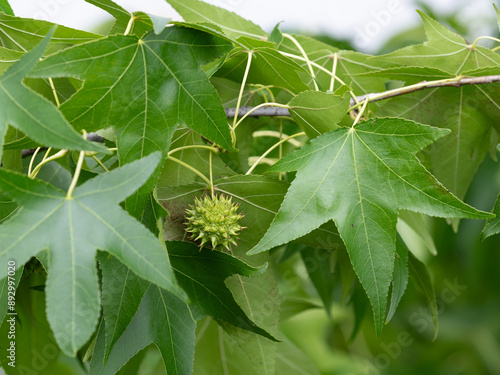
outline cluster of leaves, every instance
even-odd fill
[[[158,347],[168,374],[241,373],[229,362],[212,360],[230,354],[259,374],[286,373],[288,366],[315,373],[303,355],[280,335],[279,317],[308,308],[306,303],[293,305],[276,290],[287,259],[301,255],[315,291],[329,314],[334,303],[354,305],[356,334],[366,299],[371,304],[376,334],[392,317],[412,275],[426,295],[437,334],[437,307],[427,267],[412,254],[397,228],[398,217],[425,240],[431,253],[436,251],[421,215],[449,218],[456,229],[460,218],[487,219],[483,237],[500,233],[500,198],[490,214],[461,202],[480,163],[488,152],[495,158],[500,129],[500,83],[500,54],[467,41],[422,13],[428,41],[377,57],[341,50],[305,36],[282,34],[277,26],[270,35],[251,22],[225,10],[196,0],[168,0],[184,19],[183,23],[139,12],[131,14],[109,0],[85,0],[111,14],[116,21],[106,37],[45,22],[15,17],[6,1],[0,1],[0,142],[0,209],[1,317],[6,316],[8,305],[7,263],[14,260],[19,270],[14,278],[18,286],[25,263],[42,270],[43,298],[37,295],[30,301],[47,308],[30,323],[29,300],[19,308],[21,323],[29,330],[30,324],[43,326],[59,352],[92,360],[84,362],[90,374],[114,374],[150,343]],[[186,208],[208,193],[230,197],[242,214],[240,239],[232,253],[197,247],[186,233]],[[237,116],[244,107],[251,112],[266,107],[281,107],[289,116],[263,117]],[[462,78],[491,77],[481,84],[461,85]],[[97,133],[100,143],[86,140],[88,132]],[[22,158],[25,149],[37,149],[29,158]],[[236,109],[234,119],[228,119],[229,108]],[[342,292],[333,293],[339,283]]]

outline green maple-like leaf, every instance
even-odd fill
[[[157,153],[90,180],[75,189],[72,197],[68,198],[65,193],[41,181],[31,179],[26,176],[0,169],[0,188],[5,195],[22,205],[18,212],[0,226],[0,261],[15,260],[17,265],[22,265],[44,248],[48,248],[49,271],[46,289],[48,318],[59,346],[66,353],[72,355],[86,342],[94,330],[98,320],[100,299],[95,261],[96,248],[106,250],[141,277],[160,286],[183,299],[184,293],[177,285],[166,252],[155,236],[121,209],[118,204],[143,184],[155,169],[161,156]],[[0,273],[0,279],[5,276],[6,267]]]
[[[167,374],[180,375],[191,375],[193,367],[196,323],[188,305],[157,286],[151,285],[146,292],[134,317],[121,337],[116,342],[105,361],[105,345],[104,330],[101,324],[90,368],[90,375],[113,375],[143,348],[152,343],[157,346],[163,358]]]
[[[54,32],[53,28],[42,42],[13,65],[0,77],[0,121],[0,158],[1,156],[4,137],[8,124],[20,130],[36,141],[44,145],[73,150],[86,150],[102,152],[108,151],[101,145],[85,141],[82,137],[75,132],[55,106],[47,100],[32,91],[22,84],[22,80],[38,61],[41,56]]]
[[[38,77],[54,77],[75,76],[86,81],[84,87],[66,102],[61,105],[61,109],[70,122],[78,129],[98,130],[112,126],[116,127],[120,161],[125,163],[155,151],[167,152],[173,132],[178,124],[182,123],[225,148],[232,149],[230,135],[225,114],[217,94],[200,67],[229,50],[231,44],[208,34],[191,29],[173,26],[158,35],[151,32],[141,39],[134,36],[114,36],[73,47],[51,56],[37,65],[31,75]]]
[[[477,45],[473,48],[465,39],[447,28],[423,13],[419,12],[423,22],[428,41],[422,44],[414,45],[406,47],[389,54],[375,58],[410,66],[416,66],[434,68],[438,68],[451,74],[457,75],[462,72],[483,67],[499,66],[500,62],[500,56],[486,48]]]
[[[387,294],[392,277],[395,249],[398,209],[406,209],[434,216],[446,217],[489,218],[491,214],[481,212],[465,204],[455,197],[424,169],[415,156],[416,152],[450,131],[418,124],[414,122],[391,118],[381,118],[363,122],[352,128],[340,128],[317,138],[301,149],[289,155],[272,167],[271,171],[299,171],[291,185],[280,209],[269,229],[262,239],[248,254],[254,254],[270,249],[306,234],[332,218],[335,222],[349,253],[354,268],[372,303],[377,333],[381,331],[385,317]]]

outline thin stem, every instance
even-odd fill
[[[264,107],[270,106],[284,108],[288,109],[291,108],[287,105],[279,103],[275,103],[271,102],[269,103],[264,103],[260,104],[255,107],[254,107],[243,116],[241,118],[233,127],[233,132],[239,125],[239,124],[253,112],[258,109]],[[238,112],[238,108],[236,111]],[[235,118],[236,120],[236,116],[235,114]]]
[[[269,102],[268,98],[265,92],[267,90],[263,89],[262,90],[258,90],[251,92],[253,93],[260,92],[262,96],[263,97],[265,102]]]
[[[33,179],[37,175],[41,167],[42,166],[47,163],[45,161],[48,157],[49,156],[52,149],[50,146],[46,151],[46,152],[43,157],[40,163],[38,164],[41,164],[40,168],[35,167],[35,168],[37,171],[37,172],[33,174]],[[27,174],[30,175],[30,173]]]
[[[353,127],[359,122],[369,102],[368,98],[367,100],[366,98],[361,109],[357,115],[352,126]]]
[[[292,35],[283,32],[283,36],[287,38],[293,42],[295,46],[299,49],[300,53],[302,54],[307,65],[309,69],[315,88],[316,91],[319,91],[319,88],[317,84],[315,74],[311,64],[311,62],[308,57],[307,54],[300,44]]]
[[[210,185],[211,195],[213,199],[215,195],[214,194],[213,176],[212,163],[212,152],[209,152],[209,171]]]
[[[274,94],[272,92],[270,88],[274,86],[255,85],[259,87],[257,88],[256,89],[251,91],[252,94],[254,94],[258,92],[261,92],[261,95],[265,98],[263,99],[267,102],[269,101],[266,94],[261,91],[267,91],[271,99],[270,101],[274,102],[275,100]]]
[[[67,192],[66,199],[72,199],[72,195],[75,188],[77,184],[79,177],[83,164],[85,157],[85,151],[80,151],[79,156],[73,178]],[[83,134],[83,138],[85,139],[87,138],[87,134],[84,129]]]
[[[249,72],[252,60],[253,54],[250,50],[248,54],[247,66],[246,67],[241,85],[240,90],[237,101],[235,116],[234,115],[233,124],[231,130],[233,145],[234,147],[236,144],[236,137],[235,132],[234,132],[238,124],[237,119],[239,109],[244,90]]]
[[[260,160],[260,164],[267,164],[271,166],[275,164],[279,159],[268,158],[266,157]],[[261,157],[257,156],[250,156],[252,157],[248,157],[248,161],[249,165],[251,165]],[[283,172],[278,172],[279,174],[283,174]]]
[[[103,164],[101,160],[94,155],[90,156],[98,163],[105,172],[109,172],[109,169]]]
[[[305,135],[304,131],[299,133],[295,134],[281,140],[272,146],[263,154],[259,157],[259,158],[251,167],[246,173],[245,175],[250,175],[252,172],[263,159],[271,152],[277,147],[281,144],[288,141],[289,139],[304,135]]]
[[[60,103],[56,89],[54,84],[52,78],[49,77],[48,79],[56,102],[58,108],[60,107]]]
[[[267,88],[266,86],[266,91],[268,92],[270,96],[271,102],[275,102],[276,100],[274,95],[272,91],[269,86]]]
[[[500,43],[500,39],[489,36],[481,36],[477,38],[476,39],[470,47],[470,49],[474,49],[478,41],[486,39],[488,40],[492,40],[497,42]]]
[[[327,74],[331,77],[336,80],[342,85],[346,85],[346,83],[337,76],[333,74],[329,70],[318,64],[313,61],[309,62],[315,67],[319,69]],[[304,61],[306,60],[303,57],[296,55],[280,51],[279,51],[282,55],[299,60]],[[349,90],[350,94],[355,101],[357,102],[358,98],[357,97],[352,90]]]
[[[338,57],[337,53],[334,53],[333,57],[332,76],[330,82],[330,86],[329,91],[333,92],[334,90],[334,86],[336,74],[337,63]]]
[[[36,177],[42,166],[52,161],[62,157],[67,154],[68,150],[63,149],[58,152],[50,157],[47,158],[40,162],[28,176],[32,179]]]
[[[188,164],[178,159],[171,156],[167,156],[167,159],[172,161],[180,165],[181,165],[190,170],[200,177],[210,186],[211,183],[209,179],[196,169]]]
[[[248,86],[254,86],[258,87],[252,92],[256,92],[263,89],[267,89],[270,94],[272,93],[270,89],[273,88],[277,87],[273,85],[251,84],[248,84]],[[291,95],[295,95],[296,94],[289,89],[280,87],[279,88],[279,89],[287,92],[291,94]]]
[[[315,62],[310,60],[310,64],[326,73],[330,76],[337,80],[337,81],[343,85],[345,85],[345,82],[340,79],[340,78],[333,75],[332,74],[329,70],[325,68],[321,65]],[[305,61],[303,57],[293,54],[281,51],[279,51],[279,53],[287,57],[306,62]]]
[[[188,149],[206,149],[211,151],[218,152],[218,150],[217,148],[212,146],[198,145],[190,145],[186,146],[183,146],[176,148],[172,150],[167,153],[167,156],[169,156],[176,152]]]
[[[127,25],[126,29],[124,33],[125,37],[127,35],[131,32],[133,24],[135,20],[135,16],[132,16],[129,21]]]
[[[494,52],[498,50],[500,50],[500,46],[498,46],[490,50],[492,51],[493,52]]]
[[[30,160],[30,162],[28,168],[28,176],[31,176],[31,173],[34,162],[35,159],[37,154],[41,149],[39,146],[34,152]]]
[[[50,146],[46,151],[46,152],[43,157],[42,160],[42,162],[46,160],[49,156],[52,149]]]
[[[280,139],[284,139],[288,137],[290,137],[286,134],[281,132],[268,130],[265,130],[261,131],[257,131],[253,133],[253,137],[264,137],[262,136],[274,137]],[[288,142],[295,147],[299,147],[303,146],[302,143],[294,139],[289,139]]]
[[[269,101],[267,95],[264,91],[265,91],[270,94],[271,97],[275,97],[274,96],[269,88],[273,86],[268,86],[260,84],[250,84],[247,86],[255,86],[256,88],[250,91],[250,96],[247,101],[248,102],[252,100],[253,96],[257,93],[261,93],[266,103]],[[274,102],[274,99],[270,100]]]

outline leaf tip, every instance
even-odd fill
[[[377,319],[375,322],[375,328],[376,336],[379,337],[380,337],[384,326],[386,324],[384,319]]]
[[[264,250],[262,250],[257,246],[256,246],[250,250],[245,254],[248,255],[255,255],[263,251]]]
[[[423,20],[434,20],[431,17],[422,11],[418,9],[416,11],[422,19]]]
[[[257,276],[261,275],[267,271],[268,267],[268,262],[267,262],[262,265],[256,268],[254,273],[253,276]]]
[[[434,329],[434,335],[432,341],[433,343],[437,338],[439,330],[437,326],[435,326]]]

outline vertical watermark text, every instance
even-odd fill
[[[14,260],[8,261],[7,280],[7,300],[8,310],[7,314],[8,316],[7,320],[9,329],[7,334],[9,342],[9,348],[7,349],[7,353],[8,365],[15,368],[16,360],[16,320],[15,303],[16,283],[15,278],[16,268],[16,264]]]

